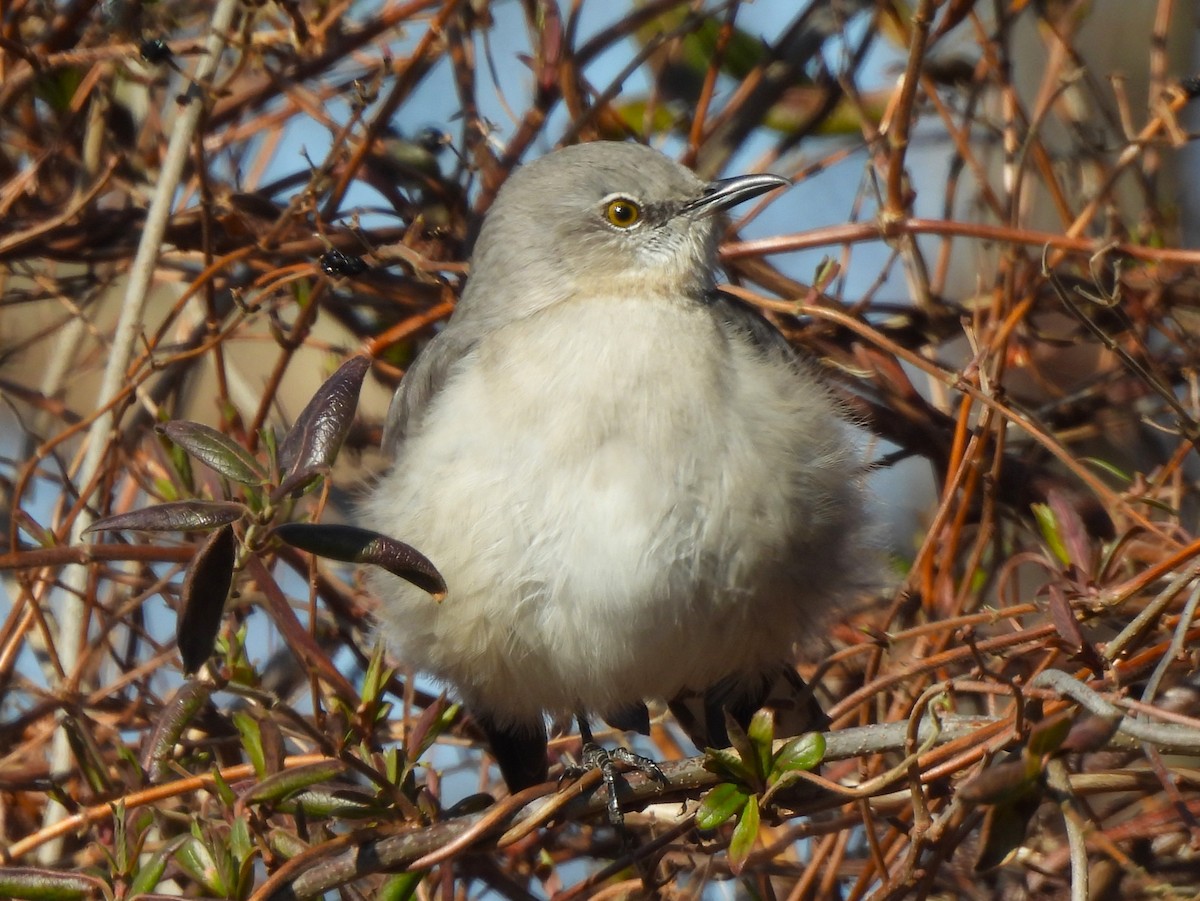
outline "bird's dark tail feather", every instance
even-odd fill
[[[790,665],[782,665],[754,679],[726,679],[703,691],[683,693],[670,701],[668,706],[693,743],[700,749],[707,747],[721,748],[730,745],[724,715],[726,710],[744,730],[757,710],[767,708],[775,712],[777,736],[790,736],[827,728],[829,720],[815,699],[812,690]]]

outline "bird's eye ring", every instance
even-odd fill
[[[605,204],[604,213],[607,222],[616,228],[625,229],[631,228],[641,220],[641,209],[638,203],[628,198],[622,197],[617,197],[610,200]]]

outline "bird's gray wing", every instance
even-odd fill
[[[768,354],[778,354],[788,359],[795,360],[799,358],[797,352],[781,333],[758,309],[736,297],[719,291],[714,291],[708,300],[716,316],[747,336],[753,344]]]
[[[406,436],[416,428],[432,400],[445,384],[455,363],[469,353],[477,341],[461,334],[452,323],[430,341],[406,372],[391,402],[383,429],[382,448],[385,454],[394,457]]]

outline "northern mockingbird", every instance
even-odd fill
[[[576,716],[590,752],[589,713],[626,728],[648,728],[644,698],[666,698],[698,744],[726,745],[722,707],[744,723],[781,683],[789,693],[804,687],[791,668],[798,650],[813,643],[865,567],[860,461],[835,403],[811,370],[762,316],[715,288],[721,210],[789,183],[770,174],[707,182],[645,145],[601,142],[560,149],[515,171],[499,192],[478,234],[465,293],[448,323],[408,370],[391,405],[383,441],[395,460],[364,506],[368,526],[415,546],[439,568],[449,589],[443,602],[386,573],[371,574],[384,636],[400,659],[452,686],[480,722],[511,791],[547,778],[546,716]]]

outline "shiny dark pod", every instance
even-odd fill
[[[141,58],[147,62],[155,65],[167,62],[172,58],[173,54],[167,43],[161,39],[147,39],[141,43],[139,50]]]
[[[363,261],[361,257],[352,256],[335,249],[327,252],[320,257],[319,263],[323,272],[331,277],[353,277],[362,273],[368,269],[368,264]]]

